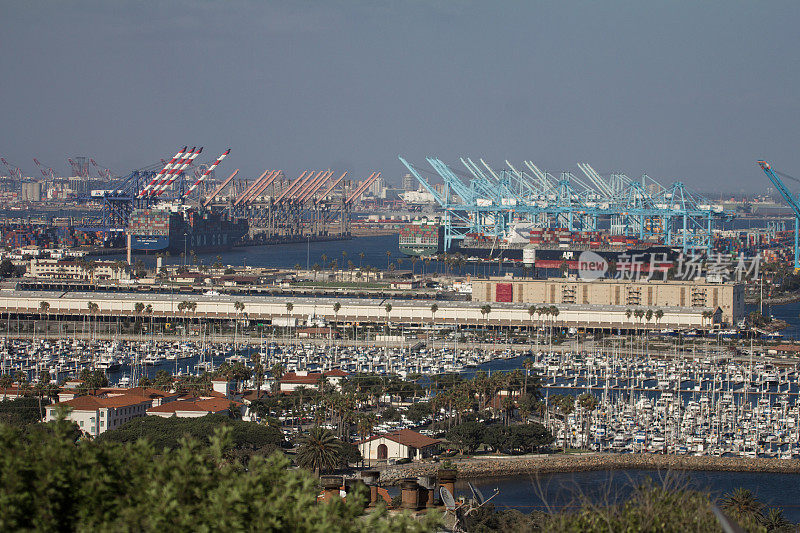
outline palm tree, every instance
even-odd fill
[[[533,361],[530,357],[526,357],[523,362],[523,366],[525,370],[525,377],[523,383],[523,394],[526,395],[527,391],[528,379],[530,375],[530,371],[533,366]]]
[[[738,521],[758,521],[761,517],[761,513],[763,508],[763,504],[755,499],[751,491],[742,488],[738,488],[724,495],[720,503],[723,510],[729,512]]]
[[[386,252],[387,260],[387,269],[389,269],[389,265],[391,256],[391,251],[387,250]]]
[[[412,265],[412,278],[415,274],[415,267],[417,260],[418,262],[418,257],[416,256],[412,256],[410,260],[410,261]]]
[[[662,318],[663,318],[664,314],[663,310],[659,308],[654,313],[654,315],[656,319],[656,323],[659,323]]]
[[[435,338],[435,315],[438,310],[439,309],[438,304],[435,303],[430,306],[431,316],[432,317],[431,324],[431,329],[433,330],[434,334],[434,340]]]
[[[49,317],[49,312],[50,306],[49,302],[45,301],[41,301],[39,305],[39,309],[40,317],[41,319],[41,315],[43,315],[47,317]],[[48,327],[48,325],[46,321],[45,323],[45,331],[47,331]]]
[[[591,413],[599,406],[599,400],[593,394],[585,393],[578,397],[578,402],[583,411],[584,423],[584,446],[588,445],[588,429],[590,426],[590,421]]]
[[[392,309],[392,304],[388,302],[385,306],[387,326],[387,335],[390,331],[390,327],[389,316]]]
[[[362,250],[362,252],[359,252],[359,271],[362,267],[363,259],[365,258],[365,254]]]
[[[93,318],[94,318],[95,314],[99,311],[99,306],[97,303],[93,302],[88,302],[87,306],[89,311]]]
[[[287,313],[287,320],[286,322],[287,326],[286,325],[287,329],[289,324],[291,314],[293,310],[293,305],[291,302],[287,302],[285,305]]]
[[[274,382],[273,386],[275,393],[279,392],[280,388],[280,381],[285,373],[285,367],[280,363],[276,363],[271,367],[269,371],[273,378]]]
[[[328,258],[328,256],[324,253],[321,255],[322,267],[323,272],[325,269],[326,262]]]
[[[531,319],[532,321],[534,313],[537,313],[537,308],[535,305],[531,305],[530,307],[529,305],[528,312],[529,316]]]
[[[335,302],[333,305],[333,311],[335,316],[335,320],[337,321],[338,324],[338,314],[341,308],[341,306],[340,302]]]
[[[792,523],[784,517],[782,509],[771,508],[762,517],[760,521],[761,525],[765,527],[768,532],[789,532],[795,530]]]
[[[296,455],[296,459],[298,466],[312,470],[317,478],[320,473],[329,470],[335,469],[341,462],[341,444],[331,431],[315,425],[310,431],[308,435],[302,439],[301,444]]]
[[[234,344],[234,352],[238,354],[238,344],[237,342],[238,338],[238,334],[239,314],[243,311],[245,307],[243,303],[238,300],[234,302],[234,309],[236,313],[235,321]]]
[[[484,305],[480,307],[480,311],[483,316],[485,323],[485,328],[488,333],[488,316],[492,310],[490,305],[488,304],[484,304]]]

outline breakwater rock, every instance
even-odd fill
[[[496,456],[453,460],[453,465],[457,468],[459,478],[463,479],[551,473],[602,470],[643,469],[662,470],[689,470],[751,472],[800,473],[800,460],[788,459],[700,456],[685,456],[650,454],[627,454],[587,453],[564,455],[533,455],[513,457]],[[414,477],[424,475],[434,475],[442,463],[421,462],[387,467],[381,471],[381,483],[393,484],[405,477]]]

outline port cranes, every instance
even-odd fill
[[[800,273],[800,244],[798,241],[798,234],[800,231],[800,194],[795,198],[777,174],[779,174],[766,160],[759,160],[757,162],[768,178],[775,186],[778,191],[790,207],[795,215],[794,233],[794,274]],[[780,173],[783,177],[796,181],[800,181],[797,179],[782,173]]]
[[[445,250],[470,233],[480,233],[496,237],[505,237],[517,223],[540,227],[562,227],[572,231],[597,230],[599,221],[608,219],[610,233],[643,239],[654,238],[669,246],[680,247],[685,254],[691,249],[711,250],[713,230],[717,221],[728,216],[720,206],[691,191],[680,181],[666,187],[646,175],[636,180],[618,172],[605,177],[587,163],[578,163],[582,178],[566,170],[557,176],[542,170],[531,160],[515,167],[506,160],[506,168],[497,171],[482,159],[461,158],[460,162],[467,171],[457,171],[437,157],[427,157],[426,161],[432,170],[416,167],[400,155],[399,159],[425,190],[432,195],[443,211]],[[443,181],[443,186],[437,188],[425,174]]]

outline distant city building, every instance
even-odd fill
[[[384,198],[385,196],[386,183],[383,177],[378,177],[368,188],[367,190],[369,194],[377,198]]]
[[[406,191],[413,191],[417,190],[417,184],[415,179],[409,172],[403,176],[402,181],[402,188]]]
[[[21,187],[21,200],[31,202],[40,202],[42,199],[42,183],[35,181],[29,181],[27,182],[22,182]]]

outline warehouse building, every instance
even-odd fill
[[[663,308],[668,307],[694,309],[708,308],[721,311],[721,321],[730,324],[735,324],[745,316],[744,284],[727,282],[712,283],[702,278],[692,281],[673,281],[606,279],[587,280],[576,278],[552,278],[545,280],[522,280],[497,277],[472,281],[472,301],[477,302],[496,302],[538,305],[555,305],[559,304],[599,306],[610,306],[630,308]]]

